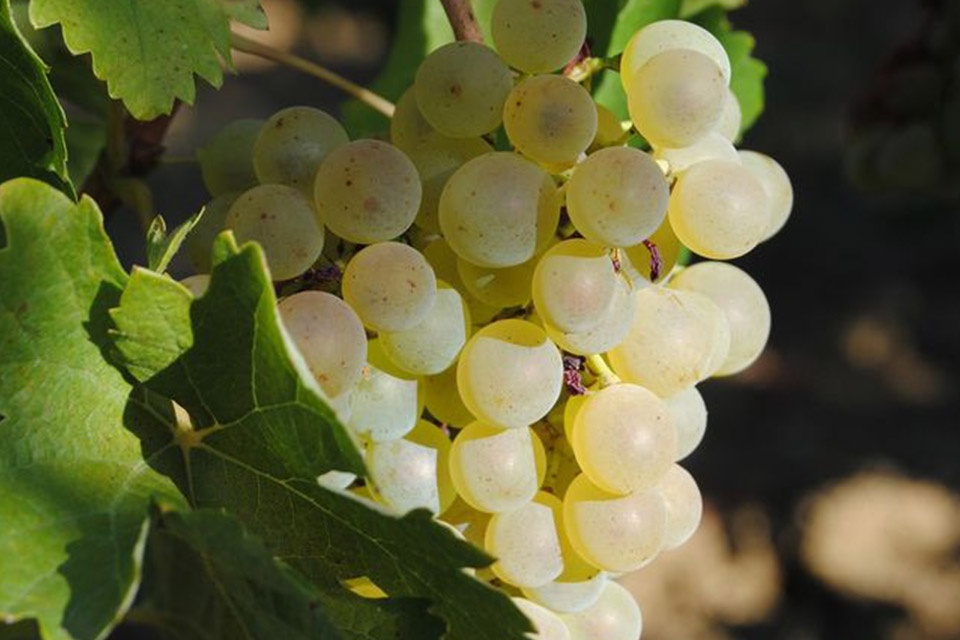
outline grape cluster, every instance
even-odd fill
[[[747,273],[721,260],[740,257],[781,229],[792,207],[791,183],[776,161],[735,147],[740,111],[730,89],[730,63],[719,41],[698,26],[677,19],[653,23],[635,34],[623,54],[620,69],[632,120],[622,124],[579,83],[557,72],[579,53],[587,26],[582,0],[500,0],[492,16],[493,49],[470,41],[440,46],[425,59],[392,116],[390,141],[351,140],[328,114],[308,107],[286,108],[263,123],[241,121],[226,128],[201,154],[204,177],[214,197],[190,245],[201,270],[208,266],[211,236],[227,227],[242,241],[259,241],[281,296],[278,310],[290,339],[326,397],[364,449],[370,476],[365,483],[336,471],[318,479],[324,486],[357,492],[399,513],[425,507],[456,534],[486,549],[497,561],[475,576],[505,590],[531,619],[541,640],[637,640],[642,626],[639,606],[612,578],[643,568],[662,552],[682,545],[698,526],[702,505],[697,483],[678,463],[695,449],[705,432],[707,412],[696,385],[709,377],[739,373],[760,355],[770,330],[770,310],[761,288]],[[349,586],[365,596],[384,595],[360,575]],[[685,268],[678,263],[684,246],[709,260]],[[490,142],[502,126],[513,151],[495,151]],[[629,145],[638,131],[653,148],[649,153]],[[183,282],[202,296],[205,275]]]

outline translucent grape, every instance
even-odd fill
[[[440,373],[453,365],[468,337],[471,327],[469,310],[458,292],[445,283],[439,281],[437,291],[433,304],[423,319],[411,328],[403,331],[380,333],[380,340],[386,354],[396,365],[407,371],[420,375],[432,375]]]
[[[649,24],[634,35],[627,44],[621,57],[620,75],[623,86],[628,92],[638,71],[655,56],[661,53],[678,49],[694,50],[710,58],[720,70],[727,85],[731,78],[731,64],[725,49],[713,34],[696,24],[683,20],[663,20]]]
[[[589,395],[577,414],[572,442],[578,463],[591,482],[607,492],[623,495],[635,491],[653,488],[660,480],[672,462],[677,449],[677,437],[666,404],[645,388],[630,384],[619,384],[604,388]]]
[[[608,351],[620,343],[628,333],[633,322],[635,311],[634,295],[625,282],[618,282],[611,304],[600,317],[598,325],[585,332],[563,332],[546,323],[545,328],[549,336],[562,349],[578,355],[592,355]]]
[[[637,570],[652,561],[662,548],[666,533],[667,513],[664,498],[657,491],[643,491],[621,496],[604,492],[589,481],[584,474],[576,478],[568,489],[563,502],[564,523],[571,542],[576,550],[587,562],[606,571],[625,572]]]
[[[648,238],[648,242],[625,248],[624,253],[627,258],[628,266],[647,282],[660,282],[671,274],[678,261],[682,246],[670,225],[669,220],[665,219],[653,234]],[[654,258],[654,248],[658,259]],[[654,275],[654,266],[658,271]],[[631,274],[635,283],[637,279]]]
[[[442,46],[430,53],[417,70],[414,85],[417,103],[424,118],[437,131],[451,137],[470,137],[483,135],[496,129],[501,124],[503,104],[513,85],[512,73],[495,52],[484,45],[472,42],[455,42]]]
[[[485,304],[469,293],[459,274],[458,263],[461,259],[455,254],[443,238],[438,238],[429,243],[423,250],[424,256],[434,269],[438,279],[447,282],[456,288],[467,303],[473,323],[479,325],[487,324],[503,308]]]
[[[695,50],[677,49],[658,54],[641,67],[631,82],[628,94],[628,107],[631,118],[640,133],[655,147],[679,148],[689,146],[714,129],[720,121],[726,97],[726,85],[720,69],[713,60]]]
[[[450,467],[450,454],[452,446],[451,440],[443,429],[425,420],[419,420],[413,430],[406,436],[406,440],[432,449],[437,452],[437,481],[439,505],[439,513],[443,513],[451,507],[457,496],[456,489],[453,483]]]
[[[436,133],[435,129],[428,123],[421,113],[416,101],[415,90],[410,86],[396,103],[393,116],[390,120],[390,142],[408,155]]]
[[[669,397],[699,382],[714,372],[710,369],[721,330],[727,321],[719,307],[708,298],[695,292],[667,290],[655,286],[640,290],[636,295],[635,319],[624,341],[608,353],[611,366],[623,380],[646,387],[662,398]]]
[[[504,108],[503,120],[506,133],[516,149],[528,157],[543,163],[562,165],[572,165],[589,146],[595,137],[597,129],[597,116],[596,107],[590,95],[582,86],[566,77],[558,75],[539,75],[522,80],[508,96]]]
[[[449,369],[436,375],[425,377],[424,382],[426,407],[438,421],[462,429],[474,421],[474,417],[462,402],[457,386],[456,375],[456,367],[450,367]]]
[[[534,633],[527,633],[526,637],[532,640],[570,640],[570,634],[565,624],[554,612],[527,599],[515,597],[511,599],[516,607],[529,619],[535,629]]]
[[[762,185],[747,168],[739,164],[718,160],[711,160],[696,164],[680,176],[670,199],[669,220],[676,235],[691,251],[712,259],[731,259],[744,255],[755,247],[763,238],[770,221],[770,206],[768,197]]]
[[[659,148],[654,151],[654,158],[668,162],[670,173],[676,176],[684,172],[695,164],[709,160],[721,160],[740,164],[740,157],[732,143],[720,134],[715,132],[706,135],[690,146],[678,149],[668,148]]]
[[[670,397],[665,400],[673,424],[677,433],[677,451],[674,457],[674,461],[679,461],[687,457],[698,447],[704,436],[707,424],[707,409],[699,390],[695,387],[691,387]]]
[[[560,575],[563,569],[563,559],[554,510],[535,499],[514,510],[494,514],[486,530],[484,544],[485,550],[498,560],[492,565],[493,572],[504,581],[519,587],[535,587],[548,583]]]
[[[461,354],[457,371],[458,386],[464,403],[478,419],[499,426],[511,428],[525,427],[544,417],[559,398],[563,377],[563,366],[560,353],[541,328],[527,321],[512,319],[493,323],[482,329],[470,339]]]
[[[440,508],[437,478],[438,452],[433,448],[415,443],[405,439],[390,440],[392,441],[372,443],[367,450],[366,462],[373,484],[372,488],[377,499],[402,514],[416,508],[426,508],[436,515]]]
[[[194,298],[202,297],[205,293],[209,286],[210,278],[210,274],[196,274],[183,279],[179,283],[188,289]]]
[[[528,260],[549,242],[559,222],[560,198],[552,178],[541,168],[515,154],[507,152],[495,152],[480,156],[466,163],[450,177],[441,196],[439,206],[439,221],[446,240],[455,253],[471,263],[485,267],[502,268],[520,264]]]
[[[656,489],[664,499],[667,507],[667,525],[664,546],[665,550],[677,548],[690,539],[698,527],[701,520],[703,507],[702,497],[696,482],[692,475],[680,466],[673,463],[667,470]]]
[[[539,487],[536,450],[534,440],[538,439],[531,429],[502,429],[480,422],[474,422],[457,435],[451,451],[450,462],[453,481],[459,495],[471,506],[482,511],[494,513],[513,510],[530,501],[536,494]]]
[[[419,375],[409,372],[397,366],[387,355],[382,344],[380,336],[368,340],[367,359],[368,363],[374,366],[378,369],[394,377],[406,380],[421,380]]]
[[[324,241],[324,228],[317,220],[315,212],[307,199],[298,190],[282,185],[271,184],[254,187],[237,198],[229,209],[226,224],[233,232],[238,242],[256,241],[261,245],[273,280],[278,281],[293,278],[305,272],[320,256]]]
[[[378,332],[401,331],[411,329],[426,318],[436,298],[437,287],[434,272],[421,254],[410,246],[394,242],[384,242],[366,247],[353,256],[345,269],[342,282],[343,298],[358,314],[366,326]]]
[[[418,407],[418,384],[416,380],[406,380],[395,377],[370,364],[363,368],[361,377],[351,395],[351,416],[348,424],[354,432],[376,442],[391,440],[403,437],[416,425],[419,416]]]
[[[237,192],[229,192],[217,196],[205,205],[203,214],[198,222],[187,236],[185,243],[185,249],[195,269],[200,272],[209,272],[212,266],[211,261],[211,251],[214,240],[226,227],[230,207],[241,194]]]
[[[532,281],[532,296],[540,317],[551,326],[563,332],[585,332],[597,326],[613,303],[616,292],[621,283],[610,256],[605,249],[584,239],[572,239],[561,242],[550,249],[539,259]]]
[[[562,500],[555,495],[542,491],[536,495],[536,501],[552,509],[560,538],[563,561],[563,572],[552,582],[577,583],[591,580],[601,573],[600,569],[586,561],[576,550],[571,542],[569,533],[566,528],[564,516],[564,505]],[[552,583],[547,583],[544,587]]]
[[[641,637],[643,626],[642,615],[639,607],[632,594],[619,584],[608,580],[597,602],[583,611],[561,616],[569,631],[571,640],[636,640]]]
[[[523,589],[523,594],[532,601],[559,613],[568,613],[581,611],[593,605],[600,597],[608,579],[606,573],[600,572],[587,580],[575,582],[563,582],[556,580],[540,587]]]
[[[214,197],[231,192],[242,192],[257,185],[257,177],[254,171],[253,158],[254,145],[264,123],[257,119],[240,119],[227,124],[197,152],[202,178],[209,193]]]
[[[535,257],[521,264],[504,268],[493,268],[477,266],[461,258],[457,259],[458,277],[468,292],[483,304],[496,309],[525,305],[530,301],[532,280],[538,259]]]
[[[620,119],[608,108],[598,103],[596,104],[597,116],[597,131],[592,146],[599,147],[613,146],[623,138],[624,132]]]
[[[768,156],[752,151],[741,150],[739,154],[743,164],[762,185],[768,197],[770,218],[762,240],[766,240],[775,235],[786,223],[792,210],[794,197],[792,185],[789,176],[780,164]]]
[[[436,134],[410,153],[410,157],[417,169],[421,179],[423,190],[421,202],[415,221],[420,228],[431,233],[439,233],[439,201],[446,183],[456,170],[469,160],[493,151],[492,147],[481,138],[467,138],[457,139],[445,137]]]
[[[387,143],[375,140],[357,140],[339,148],[329,154],[317,173],[314,192],[318,212],[325,224],[338,236],[355,243],[368,244],[393,239],[405,232],[414,221],[421,202],[422,188],[417,170],[411,161],[402,151]]]
[[[625,247],[637,244],[652,234],[662,222],[667,211],[669,196],[669,186],[660,168],[650,156],[641,151],[628,147],[611,147],[594,152],[583,162],[576,166],[566,188],[567,206],[571,220],[582,235],[593,242],[604,246]]]
[[[303,291],[280,300],[278,308],[284,327],[298,348],[311,372],[325,393],[332,398],[352,388],[360,379],[367,355],[367,340],[362,324],[353,309],[339,298],[331,294],[315,291]]]
[[[337,120],[325,112],[314,108],[301,106],[283,109],[275,114],[263,125],[254,145],[253,159],[256,175],[261,183],[280,183],[296,188],[312,197],[314,179],[321,164],[330,152],[348,143],[349,139],[345,130]]]
[[[718,262],[702,262],[681,271],[671,282],[671,288],[700,293],[711,299],[724,313],[730,326],[731,340],[728,353],[717,371],[717,375],[730,375],[742,371],[755,361],[763,351],[769,336],[771,327],[771,312],[767,299],[759,285],[745,272],[734,265]]]
[[[587,17],[581,0],[540,0],[534,3],[527,0],[498,0],[493,12],[490,29],[497,50],[509,65],[527,73],[545,73],[555,71],[570,62],[578,53],[585,40],[587,27]]]
[[[356,475],[348,472],[336,471],[330,471],[318,477],[318,484],[328,489],[335,490],[346,490],[356,479]]]
[[[721,117],[715,131],[732,143],[737,141],[739,137],[742,124],[742,110],[738,99],[731,89],[728,88]]]

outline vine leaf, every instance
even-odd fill
[[[151,497],[158,496],[174,504],[185,504],[174,485],[143,462],[140,441],[124,427],[131,385],[102,356],[108,346],[109,308],[116,304],[127,278],[112,249],[95,204],[88,197],[75,204],[50,185],[22,177],[0,185],[0,218],[5,229],[6,243],[0,254],[0,442],[0,620],[36,619],[45,639],[103,638],[128,609],[138,582]]]
[[[235,20],[256,28],[266,28],[266,18],[256,0],[165,0],[157,2],[91,2],[87,0],[31,0],[30,19],[39,28],[61,23],[65,42],[74,54],[92,53],[94,73],[107,83],[110,96],[121,100],[138,120],[149,120],[171,112],[176,98],[191,104],[195,96],[195,74],[218,88],[223,81],[221,60],[231,67],[230,21]]]
[[[439,636],[440,620],[426,613],[426,602],[411,600],[374,600],[362,598],[344,590],[332,594],[319,590],[270,554],[263,541],[244,529],[237,519],[219,510],[203,509],[191,512],[167,512],[157,509],[145,553],[143,587],[138,595],[137,618],[143,621],[158,621],[162,637],[172,640],[205,640],[209,638],[245,638],[297,640],[394,640],[398,638],[429,638]]]
[[[174,401],[188,412],[193,425],[176,435],[146,419],[137,427],[152,465],[173,479],[196,508],[222,508],[235,515],[269,546],[270,552],[294,568],[327,594],[343,596],[342,581],[366,575],[392,597],[430,600],[430,611],[446,621],[445,637],[454,640],[521,640],[530,626],[505,595],[464,574],[462,568],[487,566],[492,560],[433,521],[426,510],[415,510],[398,519],[369,502],[319,486],[317,476],[334,469],[363,474],[362,461],[347,433],[322,398],[322,394],[280,324],[273,290],[260,247],[251,243],[239,249],[228,231],[215,241],[211,279],[206,295],[193,301],[184,287],[151,271],[135,270],[113,315],[117,325],[116,345],[132,374],[152,392]]]
[[[162,216],[156,216],[151,223],[146,233],[146,247],[148,269],[161,273],[165,271],[187,237],[200,220],[204,210],[202,209],[175,228],[172,233],[167,234],[166,223]]]
[[[72,196],[74,192],[67,174],[67,154],[65,136],[66,119],[47,78],[45,65],[28,44],[19,31],[12,17],[9,0],[0,0],[0,182],[20,176],[42,179]]]

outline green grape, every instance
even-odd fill
[[[606,352],[618,345],[628,333],[633,322],[635,306],[634,296],[625,282],[618,282],[610,306],[603,312],[597,325],[585,332],[563,332],[546,323],[544,327],[551,339],[563,350],[580,355],[592,355]]]
[[[584,394],[580,395],[570,395],[565,403],[563,416],[564,432],[565,438],[572,443],[574,425],[576,417],[586,400],[589,394]]]
[[[180,282],[191,294],[195,298],[202,297],[206,292],[209,286],[210,278],[210,274],[196,274],[183,279]]]
[[[512,319],[492,323],[475,334],[461,352],[457,370],[458,387],[464,403],[478,419],[501,427],[518,428],[532,424],[546,415],[559,397],[563,378],[563,366],[560,353],[541,328],[528,321]]]
[[[494,514],[491,518],[486,530],[484,542],[484,549],[498,560],[490,567],[501,580],[518,587],[537,587],[552,581],[563,572],[563,558],[554,509],[544,502],[555,498],[549,494],[539,492],[533,500],[513,510]]]
[[[671,464],[655,489],[665,500],[667,511],[667,524],[664,545],[664,550],[675,549],[689,540],[697,529],[702,517],[703,503],[701,494],[693,476],[679,465]]]
[[[459,293],[440,280],[433,304],[423,319],[407,330],[381,333],[380,338],[385,354],[400,368],[418,375],[435,375],[451,367],[456,360],[470,333],[471,325],[469,310]]]
[[[748,253],[762,240],[770,222],[770,202],[763,185],[746,167],[736,163],[717,160],[710,160],[696,164],[679,177],[670,199],[669,216],[670,223],[679,240],[692,251],[707,258],[721,260],[732,259]]]
[[[465,300],[468,306],[472,322],[477,325],[486,325],[500,312],[503,307],[491,306],[482,302],[472,295],[461,279],[458,268],[459,259],[443,238],[437,238],[424,248],[423,253],[429,264],[433,267],[438,278],[454,286]]]
[[[604,388],[589,395],[576,415],[572,444],[580,467],[593,484],[608,492],[620,495],[653,488],[660,480],[672,462],[677,448],[677,436],[665,403],[647,389],[631,384],[619,384]]]
[[[450,465],[454,484],[460,497],[472,507],[481,511],[496,513],[516,509],[533,499],[539,487],[537,449],[534,441],[540,440],[531,429],[503,429],[480,422],[473,422],[456,436],[451,452]],[[545,465],[545,460],[540,459],[541,466]]]
[[[456,367],[451,367],[445,371],[435,375],[424,378],[425,398],[426,409],[440,422],[459,428],[464,428],[475,420],[460,398],[456,381]]]
[[[599,148],[613,146],[621,141],[624,135],[624,131],[623,126],[619,118],[608,108],[596,102],[597,120],[597,133],[591,146]]]
[[[367,356],[367,361],[378,369],[396,378],[407,380],[419,380],[421,377],[416,374],[409,372],[399,367],[388,357],[384,348],[380,337],[368,339]]]
[[[503,117],[506,133],[516,149],[528,157],[539,162],[555,165],[572,165],[589,146],[597,133],[597,113],[595,104],[589,93],[579,84],[563,76],[555,75],[541,75],[528,78],[519,83],[509,94],[504,107]]]
[[[728,88],[721,117],[715,131],[732,143],[736,141],[739,137],[742,124],[742,110],[738,99],[731,89]]]
[[[225,126],[197,152],[203,181],[209,193],[215,197],[231,192],[241,192],[256,186],[257,180],[253,164],[254,145],[264,123],[257,119],[241,119],[232,122]]]
[[[570,634],[566,626],[557,614],[542,606],[523,598],[514,597],[510,599],[514,604],[530,621],[535,630],[525,636],[531,640],[570,640]]]
[[[635,284],[639,284],[638,277],[647,282],[659,283],[670,275],[677,263],[682,249],[682,245],[670,225],[669,220],[665,219],[653,234],[648,238],[647,242],[625,248],[623,252],[626,256],[629,270],[633,270],[630,275]],[[654,247],[656,251],[656,260],[653,253]],[[654,266],[658,271],[654,275]]]
[[[707,409],[699,390],[694,386],[678,393],[665,400],[673,424],[677,433],[677,451],[674,457],[674,461],[680,461],[687,457],[698,447],[704,436],[707,424]]]
[[[510,70],[491,49],[481,44],[470,42],[455,42],[442,46],[430,53],[417,70],[414,85],[417,103],[424,118],[433,128],[445,135],[453,137],[475,137],[491,132],[501,124],[503,104],[514,83]]]
[[[527,73],[548,73],[558,70],[575,58],[584,42],[587,30],[587,16],[581,0],[499,0],[493,11],[490,28],[496,49],[509,65]]]
[[[679,148],[689,146],[714,129],[720,121],[727,93],[723,75],[715,62],[708,57],[694,50],[678,49],[656,55],[640,68],[631,82],[628,94],[628,107],[631,118],[640,133],[655,147]]]
[[[439,223],[448,244],[462,258],[479,266],[500,268],[518,265],[530,259],[552,239],[559,221],[560,198],[552,177],[541,168],[515,154],[507,152],[493,152],[472,159],[457,170],[447,182],[439,201]]]
[[[613,581],[607,581],[596,603],[582,611],[560,616],[570,633],[570,640],[636,640],[641,637],[643,626],[641,610],[632,594],[621,585]]]
[[[417,508],[425,508],[435,514],[439,513],[440,507],[438,487],[438,468],[439,456],[436,449],[403,439],[372,443],[368,448],[366,454],[366,463],[372,482],[371,488],[375,499],[401,514]]]
[[[280,301],[278,308],[285,329],[295,343],[307,366],[325,393],[332,399],[352,389],[360,379],[367,355],[367,343],[365,331],[355,312],[342,300],[331,294],[314,291],[304,291],[292,295]]]
[[[600,597],[608,579],[605,573],[599,572],[592,577],[581,581],[565,582],[556,580],[540,587],[523,589],[523,594],[533,602],[558,613],[569,613],[581,611],[593,605]]]
[[[561,331],[571,333],[588,331],[599,324],[611,306],[621,281],[607,252],[603,247],[578,238],[561,242],[547,251],[539,260],[532,280],[532,296],[538,312],[544,322]]]
[[[708,297],[723,311],[730,326],[731,337],[729,351],[716,373],[718,375],[732,375],[749,367],[761,354],[769,337],[771,326],[771,311],[767,300],[760,286],[744,271],[733,265],[720,262],[702,262],[682,270],[671,280],[670,287],[674,289],[697,292]]]
[[[535,257],[519,265],[499,269],[478,266],[458,257],[457,264],[459,278],[467,292],[483,304],[493,309],[499,309],[525,305],[530,301],[531,284],[537,261]]]
[[[571,484],[563,500],[563,518],[571,543],[578,554],[590,564],[606,571],[617,572],[635,571],[650,563],[661,551],[666,536],[667,513],[665,500],[657,491],[638,491],[625,496],[619,496],[605,492],[591,483],[586,475],[580,475]]]
[[[635,297],[635,316],[633,324],[624,340],[608,353],[611,366],[624,381],[645,387],[663,398],[670,397],[712,375],[715,355],[725,330],[729,341],[729,327],[722,310],[706,296],[691,291],[669,290],[653,286],[638,291]]]
[[[410,154],[437,132],[426,120],[422,115],[416,101],[415,90],[411,86],[402,95],[395,105],[395,110],[390,122],[390,142],[404,152]]]
[[[594,152],[583,162],[576,166],[566,188],[567,208],[572,222],[583,236],[600,246],[625,247],[640,243],[656,230],[666,215],[669,197],[669,185],[660,168],[650,156],[641,151],[628,147],[611,147]]]
[[[438,426],[425,420],[419,420],[413,430],[405,436],[406,440],[437,451],[437,480],[439,507],[438,513],[444,513],[453,505],[457,497],[456,489],[453,483],[450,467],[450,455],[452,444],[448,434]]]
[[[318,213],[326,225],[338,236],[355,243],[368,244],[390,240],[403,234],[414,221],[421,201],[422,191],[419,174],[411,161],[402,151],[387,143],[375,140],[357,140],[332,151],[321,165],[316,175],[315,196]]]
[[[620,76],[624,89],[628,92],[639,70],[656,55],[673,50],[694,50],[708,57],[717,65],[724,79],[725,84],[729,84],[731,77],[731,63],[723,46],[712,33],[693,23],[683,20],[663,20],[649,24],[634,35],[627,44],[621,57]]]
[[[671,174],[677,176],[696,164],[710,160],[719,160],[741,164],[740,156],[733,144],[720,134],[715,132],[706,135],[690,146],[678,149],[668,148],[661,148],[654,150],[653,157],[658,160],[667,162]]]
[[[319,484],[324,487],[331,490],[346,490],[356,479],[356,475],[352,473],[339,471],[331,471],[320,475],[317,479]]]
[[[434,272],[421,254],[410,246],[395,242],[384,242],[365,247],[350,260],[343,274],[342,285],[343,298],[357,313],[366,326],[378,332],[401,331],[411,329],[426,318],[436,298],[437,287]]]
[[[225,229],[230,208],[235,201],[241,194],[237,192],[229,192],[215,197],[205,205],[203,214],[198,222],[187,236],[185,246],[188,255],[195,269],[201,272],[208,272],[212,269],[211,258],[211,250],[215,238]]]
[[[481,138],[467,138],[457,139],[444,137],[436,134],[409,153],[416,167],[423,185],[423,193],[420,206],[415,221],[418,227],[430,233],[436,234],[440,233],[439,218],[439,202],[446,183],[456,170],[468,161],[492,151],[492,147]]]
[[[391,375],[368,363],[363,369],[359,380],[351,395],[351,414],[348,424],[355,433],[375,442],[392,440],[405,436],[416,424],[419,416],[418,405],[418,382],[414,380],[405,380]]]
[[[337,120],[325,112],[311,107],[290,107],[277,112],[262,127],[253,149],[253,162],[257,177],[261,183],[279,183],[297,188],[312,198],[314,178],[320,165],[330,152],[348,143],[349,139],[345,130]]]
[[[321,254],[324,242],[324,228],[317,220],[315,212],[307,199],[297,190],[284,185],[270,184],[255,187],[239,196],[230,207],[225,225],[232,230],[238,242],[256,241],[261,245],[273,280],[280,281],[297,277],[311,267]]]
[[[768,156],[753,151],[741,150],[739,154],[745,168],[751,172],[761,183],[767,195],[770,206],[770,218],[763,237],[764,242],[775,235],[786,223],[792,210],[794,197],[792,185],[789,177],[781,165]]]

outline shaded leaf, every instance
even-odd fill
[[[202,209],[175,228],[173,232],[168,235],[166,231],[166,223],[162,216],[156,216],[151,223],[146,235],[146,244],[147,260],[149,269],[161,273],[165,272],[170,262],[179,250],[188,235],[200,220],[203,214]]]

